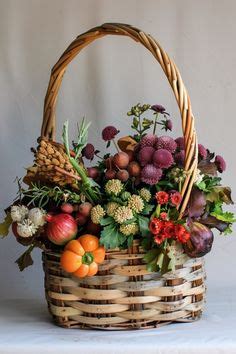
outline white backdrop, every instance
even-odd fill
[[[236,5],[235,0],[151,0],[147,1],[129,0],[0,0],[0,136],[0,194],[1,208],[8,207],[16,193],[16,186],[13,182],[15,176],[24,175],[24,168],[32,163],[30,147],[35,145],[40,129],[44,98],[51,68],[66,47],[79,33],[104,22],[119,22],[130,23],[152,34],[162,45],[177,64],[189,91],[196,119],[199,140],[211,149],[223,155],[227,161],[229,167],[224,175],[224,182],[235,187],[235,108],[236,74],[235,70],[236,54],[236,23],[235,19]],[[130,106],[138,102],[159,103],[167,107],[174,121],[176,134],[180,132],[180,118],[173,95],[159,66],[145,49],[126,38],[106,37],[85,50],[73,62],[65,76],[58,103],[58,111],[59,133],[64,120],[69,119],[72,133],[76,122],[84,115],[92,124],[90,139],[94,141],[99,140],[101,128],[108,123],[114,123],[126,134],[129,128],[129,120],[125,115]],[[34,251],[35,264],[23,273],[19,272],[13,261],[23,252],[24,248],[16,243],[12,235],[0,242],[0,298],[30,298],[43,296],[43,277],[40,252]],[[235,235],[224,237],[216,234],[213,252],[207,257],[208,287],[211,292],[216,291],[217,287],[226,287],[226,292],[234,285],[235,279],[234,271],[236,267],[236,240]],[[97,143],[97,148],[102,149],[104,145]]]

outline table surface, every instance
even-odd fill
[[[216,290],[211,289],[205,311],[202,319],[194,323],[186,323],[173,324],[156,329],[132,331],[98,331],[59,328],[51,322],[44,299],[14,300],[0,300],[0,354],[17,354],[21,353],[28,354],[64,353],[71,354],[114,354],[121,353],[170,354],[204,354],[219,353],[236,354],[236,304],[235,293],[233,289]]]

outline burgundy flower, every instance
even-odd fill
[[[168,119],[163,123],[165,131],[172,131],[173,125],[172,120],[170,119]]]
[[[185,148],[184,137],[179,137],[175,139],[176,145],[177,143],[177,148],[180,150],[184,150]]]
[[[180,151],[176,153],[174,157],[175,161],[175,162],[179,167],[183,167],[184,166],[185,158],[185,152],[184,150],[180,150]]]
[[[159,168],[163,168],[165,169],[170,167],[173,163],[173,158],[171,154],[168,150],[164,149],[160,149],[156,151],[155,152],[153,155],[153,162],[155,166]]]
[[[118,131],[114,126],[108,126],[104,128],[102,132],[102,137],[104,141],[109,141],[113,139],[114,139],[114,137],[119,133],[119,129]]]
[[[88,143],[82,150],[82,156],[89,160],[93,160],[95,152],[95,148],[94,148],[93,144]]]
[[[151,108],[151,109],[157,113],[169,115],[166,111],[164,107],[162,105],[154,104],[156,105],[152,105]]]
[[[151,164],[148,164],[142,169],[141,174],[141,181],[149,185],[154,185],[161,179],[162,175],[162,170],[158,168]]]
[[[163,136],[159,137],[157,142],[156,144],[156,148],[159,149],[165,149],[169,151],[170,153],[174,153],[177,147],[177,144],[174,139],[168,136]]]
[[[202,144],[198,144],[198,153],[200,158],[205,159],[206,159],[208,152],[207,154],[207,150]]]
[[[219,155],[216,155],[215,160],[215,162],[214,160],[216,167],[217,165],[217,169],[221,174],[224,170],[225,172],[226,167],[226,163],[223,157]]]
[[[152,134],[148,134],[144,136],[140,142],[140,143],[141,148],[148,146],[154,147],[157,142],[157,138],[158,139],[156,135]]]
[[[156,150],[152,147],[150,146],[146,146],[142,148],[138,154],[138,159],[141,165],[141,166],[145,166],[147,164],[152,162],[152,158],[155,151]]]

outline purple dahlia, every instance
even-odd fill
[[[198,153],[200,158],[205,159],[206,159],[208,152],[207,154],[207,150],[202,144],[198,144]]]
[[[172,131],[173,125],[172,120],[170,119],[168,119],[163,123],[165,131]]]
[[[151,109],[157,113],[169,115],[169,113],[167,113],[165,108],[161,105],[157,104],[154,105],[153,106],[152,104]]]
[[[158,168],[157,168],[152,164],[148,164],[142,169],[141,176],[141,181],[149,185],[153,185],[155,184],[161,179],[162,175],[162,170]]]
[[[155,167],[159,168],[163,168],[165,169],[170,167],[173,163],[173,159],[172,155],[168,150],[164,149],[160,149],[156,151],[155,152],[153,156],[153,162],[155,166]]]
[[[223,157],[219,155],[216,155],[215,160],[216,161],[214,161],[217,167],[217,170],[221,173],[226,170],[226,163]]]
[[[156,148],[159,149],[163,149],[167,150],[171,153],[174,153],[177,147],[177,145],[174,139],[168,136],[163,136],[159,137],[157,142],[156,144]]]
[[[158,139],[156,135],[152,134],[148,134],[146,135],[141,139],[140,144],[141,148],[148,146],[154,147],[156,144]]]
[[[155,149],[154,148],[150,146],[146,146],[141,149],[138,154],[138,159],[141,165],[141,166],[145,166],[147,164],[152,162],[153,155],[155,151]]]
[[[184,137],[179,137],[175,139],[176,145],[177,143],[177,148],[180,150],[184,150],[185,148]]]

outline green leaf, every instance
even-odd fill
[[[10,213],[7,213],[5,218],[3,222],[1,223],[0,224],[0,236],[3,238],[7,236],[9,232],[9,229],[12,223],[12,219]]]
[[[145,250],[150,250],[152,246],[152,239],[150,237],[146,237],[142,239],[141,244],[142,248]]]
[[[146,204],[145,204],[144,208],[141,213],[141,214],[145,215],[149,215],[152,211],[154,209],[154,205]]]
[[[235,218],[233,213],[231,212],[223,212],[220,214],[216,212],[211,212],[213,213],[209,214],[215,217],[219,220],[230,223],[232,223],[236,221],[236,218]]]
[[[107,218],[102,218],[99,223],[100,223],[101,226],[106,226],[112,223],[115,223],[114,219],[111,217],[105,217]]]
[[[152,249],[145,254],[143,258],[143,259],[146,263],[150,263],[151,262],[155,259],[156,259],[159,253],[160,253],[160,249],[155,248],[153,249]]]
[[[158,266],[156,262],[156,258],[155,260],[147,264],[146,269],[150,272],[158,272],[159,270]]]
[[[175,208],[171,209],[169,211],[169,219],[174,221],[178,220],[179,216],[179,211]]]
[[[208,195],[207,193],[206,199],[211,202],[216,202],[221,201],[227,204],[233,204],[233,202],[231,198],[231,191],[230,187],[219,186],[215,186],[211,191]]]
[[[132,246],[133,240],[133,235],[130,235],[127,239],[127,246],[130,247]]]
[[[104,228],[101,233],[100,242],[106,249],[113,249],[119,247],[124,242],[125,236],[119,232],[116,225],[114,225],[110,224],[110,225],[104,227]]]
[[[150,234],[149,227],[149,218],[145,217],[141,215],[139,215],[137,216],[138,220],[138,223],[140,231],[142,236],[146,236]]]

